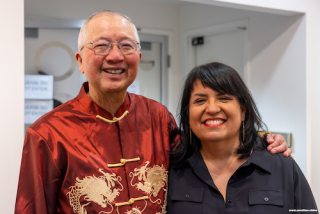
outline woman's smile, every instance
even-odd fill
[[[217,127],[223,125],[225,122],[225,120],[220,118],[208,118],[210,119],[206,119],[204,122],[204,125],[208,127]]]

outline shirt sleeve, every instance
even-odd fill
[[[35,131],[29,128],[26,134],[23,150],[19,181],[15,209],[15,214],[47,214],[56,213],[56,205],[57,195],[61,186],[61,174],[53,159],[51,152],[45,139]]]
[[[294,160],[294,171],[293,169],[294,174],[294,189],[295,187],[294,194],[294,201],[295,205],[294,209],[298,210],[300,209],[304,209],[309,211],[312,210],[317,210],[317,207],[314,198],[310,187],[305,177],[299,167]],[[313,211],[312,213],[320,213],[317,211],[317,212]],[[306,211],[302,211],[303,214]]]

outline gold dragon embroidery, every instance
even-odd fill
[[[168,184],[167,182],[166,189],[163,190],[165,191],[164,198],[164,202],[161,208],[161,213],[159,212],[155,213],[158,214],[166,214],[167,212],[166,207],[167,209],[167,204],[168,190],[167,192],[168,188]]]
[[[161,199],[158,199],[154,201],[151,198],[151,196],[155,198],[157,197],[159,192],[165,185],[167,181],[168,175],[168,174],[163,165],[159,166],[155,165],[151,168],[146,166],[148,166],[150,162],[146,161],[144,166],[143,166],[139,169],[133,169],[135,170],[128,175],[133,178],[131,180],[131,185],[136,187],[138,189],[143,191],[149,195],[151,195],[149,199],[152,203],[156,203],[161,204]],[[138,181],[143,181],[141,182],[133,183],[134,178],[138,178]],[[162,190],[166,191],[165,189]]]
[[[86,201],[90,201],[99,204],[102,208],[106,208],[111,205],[111,212],[100,211],[99,214],[104,214],[113,212],[113,207],[111,203],[113,202],[115,198],[119,195],[123,188],[122,184],[120,183],[121,179],[121,176],[116,177],[115,173],[111,174],[103,172],[103,168],[98,170],[104,175],[97,178],[95,175],[91,176],[87,176],[81,180],[77,176],[75,186],[72,186],[68,189],[72,189],[66,194],[69,195],[69,203],[73,209],[74,213],[81,214],[87,214],[85,207],[91,203],[89,202],[85,204],[81,205],[80,201],[80,197],[83,196]],[[122,187],[117,189],[110,190],[115,187],[116,181]]]
[[[125,211],[125,214],[142,214],[145,209],[147,205],[146,199],[145,201],[145,207],[140,211],[139,207],[132,208],[132,209],[128,211],[128,209],[126,213]],[[120,214],[118,208],[117,206],[117,213]]]
[[[124,213],[127,214],[142,214],[143,210],[141,211],[137,208],[131,208],[133,209]]]

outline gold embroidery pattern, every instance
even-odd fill
[[[127,214],[142,214],[142,213],[145,209],[147,206],[147,201],[145,200],[144,199],[145,203],[145,207],[140,211],[139,207],[132,208],[132,210],[126,210],[128,211],[124,213]],[[120,214],[118,208],[117,206],[117,213]]]
[[[168,212],[166,211],[167,203],[168,189],[168,183],[166,186],[166,189],[163,190],[165,191],[164,198],[164,202],[161,208],[162,211],[160,212],[162,213],[158,212],[155,214],[165,214]]]
[[[74,213],[81,214],[87,214],[86,208],[83,208],[91,203],[89,202],[83,205],[81,205],[80,201],[80,197],[83,196],[85,200],[97,203],[103,208],[107,208],[109,204],[111,207],[111,212],[106,212],[102,211],[98,214],[106,213],[110,213],[113,211],[113,207],[111,203],[113,202],[115,198],[119,195],[123,188],[122,184],[120,183],[121,179],[121,176],[116,177],[115,173],[111,174],[103,172],[103,168],[98,170],[104,175],[97,178],[95,175],[91,176],[87,176],[81,180],[77,176],[75,186],[72,186],[68,189],[72,189],[66,194],[69,195],[69,201],[70,205],[73,209]],[[112,190],[115,186],[116,181],[122,188],[117,188]]]
[[[168,176],[168,172],[167,172],[162,164],[161,166],[155,165],[151,168],[146,166],[148,166],[150,162],[146,161],[144,166],[143,166],[139,169],[133,169],[135,170],[128,175],[133,178],[131,180],[131,185],[136,187],[138,189],[143,191],[149,195],[150,195],[149,199],[152,203],[156,203],[161,204],[161,199],[156,199],[158,200],[153,201],[151,197],[152,196],[156,198],[157,197],[159,192],[165,185],[167,181]],[[140,181],[144,181],[142,182],[138,182],[134,184],[133,182],[134,178],[136,178]]]
[[[125,214],[142,214],[143,211],[141,211],[137,208],[133,208],[132,210],[125,212]]]

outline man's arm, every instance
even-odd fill
[[[51,152],[45,140],[38,133],[31,129],[28,129],[25,140],[22,157],[18,189],[15,208],[15,214],[51,214],[56,213],[56,205],[57,193],[61,184],[61,175],[53,160]]]
[[[292,150],[289,148],[288,147],[286,142],[283,136],[279,134],[274,134],[268,133],[267,136],[267,141],[269,145],[267,148],[267,150],[271,152],[272,154],[279,153],[283,152],[283,154],[286,158],[287,157],[291,156]],[[260,136],[260,133],[259,134]]]

